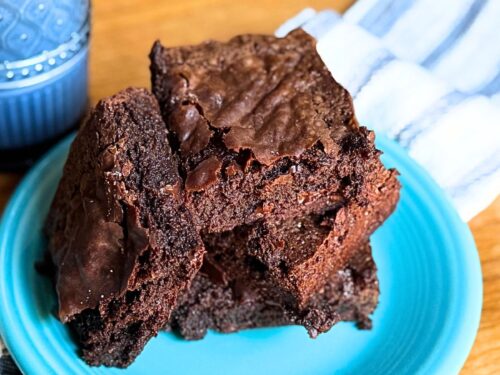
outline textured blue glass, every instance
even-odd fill
[[[13,149],[39,143],[55,137],[75,125],[85,111],[87,102],[87,76],[89,25],[89,0],[0,0],[0,149]]]

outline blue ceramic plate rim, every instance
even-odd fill
[[[465,361],[473,345],[479,325],[482,307],[482,276],[479,258],[473,238],[468,227],[459,217],[446,196],[427,173],[408,157],[405,151],[394,142],[382,136],[377,136],[377,145],[381,150],[391,153],[398,163],[412,171],[429,193],[435,197],[434,203],[438,205],[456,235],[455,241],[461,243],[465,262],[465,272],[461,275],[466,281],[467,289],[465,294],[461,295],[463,308],[459,313],[458,319],[467,319],[470,324],[462,324],[452,333],[448,332],[450,342],[445,344],[441,343],[438,351],[431,354],[420,369],[426,369],[426,373],[458,373]],[[9,287],[5,281],[6,269],[6,258],[9,250],[8,243],[23,211],[22,206],[28,195],[43,179],[45,173],[59,173],[50,169],[51,165],[64,155],[74,137],[70,135],[51,150],[35,165],[22,181],[11,198],[5,210],[0,223],[0,332],[5,344],[22,371],[26,373],[52,373],[51,360],[57,361],[57,357],[45,358],[38,352],[37,348],[26,336],[17,334],[23,331],[17,312],[10,308],[9,299]]]

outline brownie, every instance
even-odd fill
[[[225,43],[208,41],[195,46],[166,48],[156,41],[150,54],[153,92],[159,101],[164,119],[171,132],[171,145],[180,159],[180,172],[185,182],[186,203],[198,228],[210,232],[221,232],[262,219],[285,220],[331,208],[355,204],[361,207],[366,206],[389,177],[396,181],[395,172],[384,169],[375,146],[373,134],[358,124],[355,117],[351,97],[347,91],[335,81],[317,53],[314,39],[301,30],[295,30],[284,38],[259,35],[240,35]]]
[[[399,198],[399,183],[389,171],[386,175],[387,180],[377,179],[373,195],[366,205],[360,205],[353,203],[331,207],[320,213],[309,214],[299,218],[275,221],[263,220],[252,226],[249,231],[246,247],[248,253],[256,258],[267,267],[269,278],[273,280],[276,286],[288,291],[299,306],[307,305],[309,297],[321,288],[332,273],[342,269],[355,252],[367,241],[369,236],[385,219],[393,210]]]
[[[46,223],[50,259],[55,267],[55,281],[59,306],[58,314],[61,321],[69,324],[76,333],[85,361],[91,365],[126,367],[140,353],[146,342],[165,326],[181,292],[185,291],[202,264],[204,247],[189,212],[184,205],[177,159],[170,149],[167,129],[161,118],[158,105],[154,97],[145,90],[130,88],[99,102],[77,135],[70,149],[69,156]]]
[[[215,235],[206,241],[207,253],[201,270],[195,278],[190,289],[180,301],[179,305],[173,313],[169,328],[177,332],[183,337],[190,340],[200,339],[204,337],[208,329],[227,333],[249,328],[288,325],[304,325],[313,339],[320,333],[328,331],[333,325],[340,321],[356,321],[361,328],[368,328],[372,325],[369,316],[374,310],[378,302],[378,282],[369,244],[365,243],[356,251],[343,268],[332,273],[323,287],[310,298],[308,304],[299,309],[288,304],[286,295],[280,294],[273,283],[269,283],[265,267],[256,260],[246,254],[244,240],[233,231],[220,235]]]
[[[49,261],[53,267],[61,321],[72,326],[82,350],[82,356],[89,364],[125,367],[131,363],[151,337],[168,325],[190,340],[203,337],[208,329],[230,332],[244,328],[291,324],[303,325],[313,338],[339,321],[348,319],[369,327],[369,316],[378,302],[378,281],[367,237],[392,213],[400,194],[396,171],[384,167],[374,143],[374,134],[358,124],[349,93],[334,80],[316,52],[314,39],[299,29],[282,38],[258,35],[237,36],[226,43],[209,41],[196,46],[165,48],[157,41],[150,52],[153,95],[142,89],[127,89],[98,103],[74,141],[46,223]]]

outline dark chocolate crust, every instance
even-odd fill
[[[93,365],[126,366],[135,358],[149,338],[165,325],[180,293],[186,289],[202,263],[204,247],[191,219],[191,215],[184,206],[175,156],[171,153],[167,138],[168,133],[160,115],[155,98],[144,89],[127,89],[107,99],[100,101],[73,142],[60,184],[53,202],[46,225],[50,257],[56,269],[55,281],[59,302],[59,317],[64,322],[69,322],[77,331],[85,360]]]
[[[180,158],[181,171],[186,178],[186,204],[194,214],[194,219],[199,228],[211,232],[220,232],[230,230],[239,225],[250,224],[259,219],[287,219],[349,203],[366,204],[375,186],[366,186],[367,175],[385,171],[373,143],[373,134],[356,123],[350,94],[334,80],[317,53],[314,39],[301,30],[295,30],[284,38],[256,35],[237,36],[226,43],[209,41],[196,46],[165,48],[157,41],[150,54],[153,91],[159,101],[165,121],[174,135],[175,150]]]
[[[333,325],[340,321],[356,321],[361,328],[368,328],[372,325],[369,316],[374,310],[378,302],[379,291],[375,265],[371,255],[371,249],[368,243],[363,244],[343,268],[331,274],[323,287],[311,297],[307,305],[299,309],[288,304],[287,297],[276,289],[273,282],[269,282],[264,266],[247,255],[240,237],[232,232],[222,235],[218,235],[207,240],[207,252],[202,269],[195,278],[190,289],[182,299],[172,316],[172,320],[168,328],[175,330],[186,339],[194,340],[203,338],[209,329],[227,333],[249,328],[288,325],[303,325],[308,331],[310,336],[314,338],[320,333],[328,331]]]

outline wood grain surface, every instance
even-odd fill
[[[282,1],[272,0],[237,1],[233,0],[200,0],[178,1],[143,0],[93,0],[90,72],[90,94],[92,103],[123,88],[131,85],[149,87],[148,53],[154,40],[160,38],[165,45],[174,45],[194,43],[210,38],[224,40],[240,33],[272,33],[282,22],[308,6],[318,9],[333,8],[339,11],[345,10],[353,1],[347,0],[332,1],[314,0],[307,1],[295,0]],[[464,374],[500,374],[500,198],[469,223],[478,247],[482,264],[484,283],[484,303],[480,329],[474,346],[462,372]],[[22,175],[17,174],[0,174],[0,213]]]

